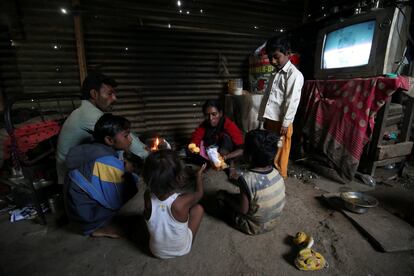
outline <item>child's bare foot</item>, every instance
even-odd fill
[[[91,237],[106,237],[116,239],[121,238],[122,235],[119,229],[116,227],[112,225],[107,225],[107,226],[100,228],[91,233]]]

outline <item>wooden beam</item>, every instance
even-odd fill
[[[381,160],[388,159],[396,157],[410,155],[413,146],[413,142],[402,142],[400,143],[388,145],[379,145],[378,148],[377,156],[376,160]]]
[[[373,167],[380,166],[385,166],[385,165],[397,163],[402,161],[406,159],[408,157],[406,156],[399,156],[401,157],[397,157],[389,159],[385,159],[380,161],[376,161],[374,162],[375,166]]]
[[[78,63],[80,82],[80,84],[82,84],[87,75],[87,67],[85,54],[84,39],[82,24],[82,20],[81,16],[79,12],[80,10],[80,0],[72,0],[72,5],[75,11],[76,10],[78,11],[77,12],[74,16],[74,29],[76,42],[76,46]]]
[[[409,141],[410,139],[411,134],[411,130],[414,114],[414,98],[408,97],[407,98],[407,103],[405,111],[401,134],[400,137],[400,141]]]
[[[310,7],[311,3],[310,5],[310,0],[305,0],[304,3],[303,10],[302,23],[306,23],[308,20],[308,14],[310,14],[310,9],[311,11]]]
[[[391,96],[386,102],[384,106],[380,108],[377,115],[375,120],[375,124],[372,136],[372,138],[369,144],[368,143],[369,148],[367,152],[368,152],[368,160],[374,160],[377,151],[378,145],[381,145],[383,138],[384,132],[386,125],[386,118],[388,117],[388,113],[391,102]]]

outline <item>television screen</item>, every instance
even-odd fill
[[[368,21],[344,27],[328,33],[325,38],[323,53],[323,68],[326,69],[341,68],[359,66],[365,65],[369,63],[369,61],[374,34],[376,22],[375,20]]]

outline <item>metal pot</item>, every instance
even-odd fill
[[[343,201],[346,208],[351,211],[355,213],[360,213],[358,214],[366,213],[369,209],[370,208],[375,207],[378,205],[378,201],[375,197],[361,193],[362,192],[344,192],[340,194],[340,196]]]

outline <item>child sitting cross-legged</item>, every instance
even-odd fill
[[[217,194],[219,208],[229,222],[242,232],[252,235],[259,234],[272,230],[276,225],[277,219],[280,215],[285,204],[285,185],[284,180],[277,170],[273,166],[273,161],[276,151],[279,138],[276,134],[265,130],[253,130],[246,134],[244,148],[244,155],[249,164],[249,168],[241,173],[231,172],[230,178],[236,180],[241,192],[235,195],[221,189]]]
[[[144,166],[143,178],[149,188],[144,195],[144,214],[150,236],[150,249],[153,255],[161,259],[171,258],[184,255],[190,252],[193,241],[201,222],[204,211],[202,207],[198,202],[203,195],[203,191],[202,174],[206,167],[206,163],[197,171],[196,187],[194,192],[182,193],[179,191],[183,188],[184,172],[184,168],[177,154],[171,150],[160,150],[149,155],[146,160]]]

